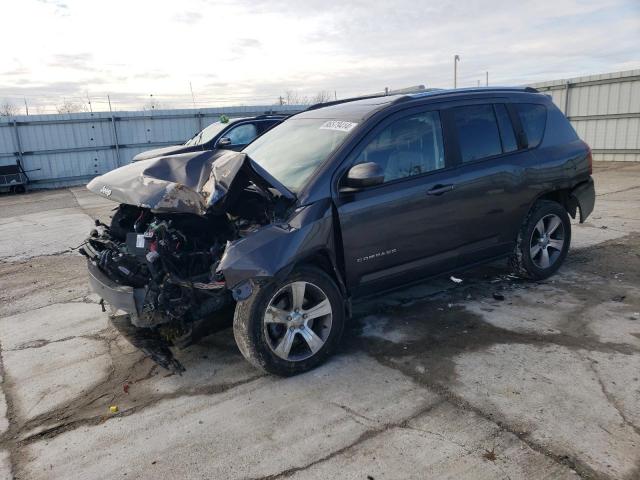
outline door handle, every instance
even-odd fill
[[[427,195],[441,195],[454,189],[454,185],[452,184],[443,185],[441,184],[437,184],[429,190],[427,191]]]

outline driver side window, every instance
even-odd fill
[[[224,136],[229,138],[231,141],[231,146],[237,146],[246,145],[252,141],[257,137],[257,129],[255,124],[243,124],[234,128],[227,132]]]
[[[384,183],[390,181],[421,174],[441,169],[445,167],[442,130],[438,111],[433,111],[413,115],[399,119],[390,124],[373,139],[356,158],[355,164],[374,162],[378,164],[384,173]]]

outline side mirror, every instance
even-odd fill
[[[358,189],[378,185],[384,183],[384,173],[380,165],[374,162],[365,163],[354,165],[348,172],[343,184],[347,189],[345,190]]]
[[[217,144],[217,148],[227,148],[231,146],[232,142],[230,138],[228,137],[223,137],[219,139]]]

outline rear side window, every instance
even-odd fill
[[[494,110],[492,105],[470,105],[472,106],[458,107],[453,109],[462,160],[464,162],[468,162],[500,154],[502,153],[500,134]]]
[[[546,108],[542,105],[521,103],[523,104],[514,104],[518,113],[528,141],[528,147],[531,148],[537,147],[540,143],[542,139],[546,124],[547,113]]]
[[[502,141],[503,152],[509,152],[516,151],[518,148],[514,130],[507,110],[504,104],[495,104],[495,110]]]

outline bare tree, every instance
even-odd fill
[[[72,100],[63,99],[63,103],[56,106],[57,113],[61,114],[65,114],[82,112],[87,111],[87,107],[84,104],[71,101]]]
[[[312,98],[312,102],[310,103],[325,103],[333,100],[334,98],[334,94],[333,94],[329,91],[320,91]]]
[[[301,94],[297,91],[293,90],[287,90],[284,95],[285,96],[279,98],[284,104],[291,105],[306,105],[320,103],[325,103],[333,100],[334,94],[328,91],[321,91],[311,97]]]
[[[16,106],[8,100],[5,99],[0,106],[0,116],[9,116],[9,117],[17,115],[19,111],[17,106]]]
[[[303,96],[297,91],[291,90],[287,90],[285,93],[284,100],[285,104],[290,105],[299,105],[308,104],[309,100],[307,96]]]

